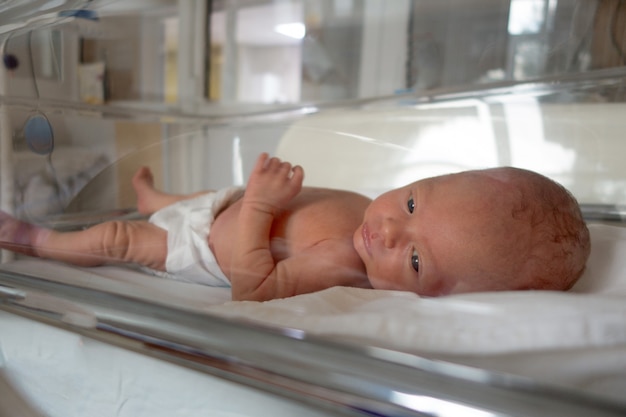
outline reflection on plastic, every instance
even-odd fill
[[[484,411],[468,406],[432,397],[420,395],[414,395],[398,392],[392,393],[393,401],[405,406],[413,410],[429,415],[441,417],[454,417],[458,416],[473,417],[495,417],[496,414]]]

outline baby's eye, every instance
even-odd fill
[[[419,272],[419,257],[416,251],[414,249],[411,258],[411,265],[413,269],[417,272]]]
[[[413,197],[411,196],[408,201],[407,204],[407,208],[408,206],[409,213],[413,213],[415,207],[415,203]]]

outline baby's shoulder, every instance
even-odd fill
[[[313,204],[332,206],[340,208],[346,208],[351,207],[358,210],[363,209],[363,210],[370,204],[372,200],[365,196],[355,192],[345,190],[311,187],[304,187],[298,197],[299,202],[306,205]]]
[[[318,188],[304,188],[295,200],[290,208],[291,216],[305,219],[320,226],[325,224],[334,228],[338,225],[344,224],[349,228],[357,226],[362,220],[364,212],[371,202],[371,200],[359,194],[347,191]]]
[[[282,237],[294,243],[296,247],[301,248],[315,246],[319,242],[329,239],[345,240],[351,243],[353,234],[362,221],[364,212],[369,203],[367,198],[354,193],[337,190],[307,187],[302,190],[281,215],[274,219],[274,224],[272,230],[275,236]]]

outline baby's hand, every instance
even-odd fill
[[[257,208],[275,215],[281,210],[301,191],[304,174],[303,169],[299,166],[292,167],[290,163],[282,161],[276,157],[270,158],[267,153],[263,153],[259,157],[250,177],[244,196],[244,202],[254,204]]]

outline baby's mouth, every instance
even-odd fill
[[[366,251],[370,257],[372,257],[371,242],[369,230],[367,223],[364,223],[362,229],[362,236],[364,244]]]

